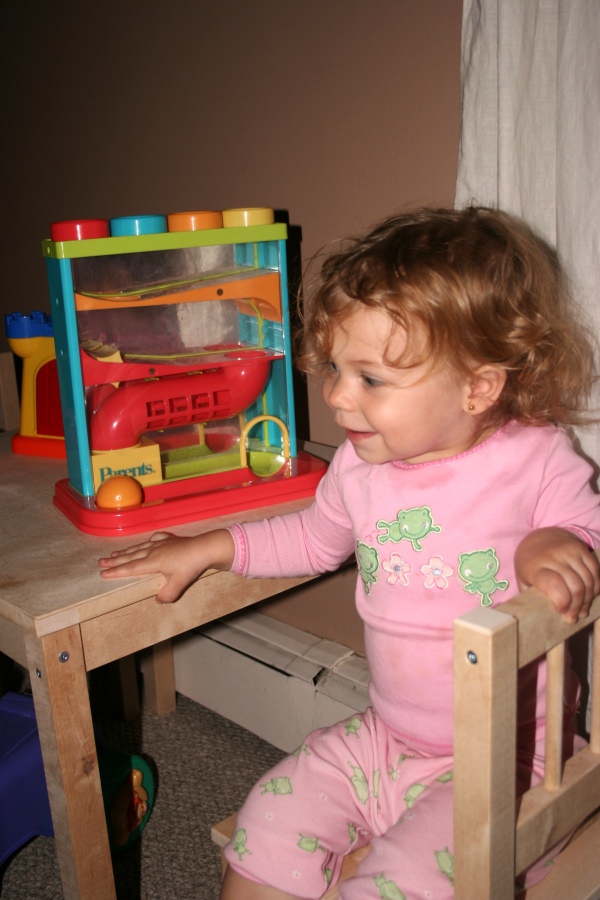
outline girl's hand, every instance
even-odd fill
[[[205,571],[210,568],[227,570],[232,566],[234,555],[234,545],[230,533],[224,529],[190,537],[177,537],[168,533],[156,533],[147,541],[123,550],[115,551],[107,558],[97,560],[102,570],[101,577],[108,579],[159,573],[166,577],[166,583],[159,591],[156,598],[157,602],[170,603],[179,598],[185,589]]]
[[[535,586],[549,596],[555,608],[569,624],[587,616],[591,602],[600,592],[600,569],[596,555],[573,533],[563,528],[543,528],[529,534],[518,547],[515,556],[515,568],[520,589]]]

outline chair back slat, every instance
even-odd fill
[[[547,790],[556,790],[561,786],[562,770],[564,715],[564,705],[565,643],[561,641],[549,650],[546,657],[547,669],[546,696],[546,724],[545,747],[544,785]]]
[[[597,620],[594,625],[592,648],[593,646],[593,653],[591,671],[590,706],[591,710],[590,733],[590,749],[596,753],[600,753],[600,620]]]

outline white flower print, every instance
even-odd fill
[[[436,588],[444,589],[448,587],[448,577],[452,575],[454,571],[452,567],[444,565],[444,560],[440,557],[436,556],[431,558],[429,564],[421,566],[420,571],[425,576],[424,587],[429,588],[438,587]]]
[[[411,567],[405,563],[403,559],[399,554],[393,553],[390,558],[382,563],[384,570],[390,573],[387,580],[389,584],[400,584],[404,586],[408,586],[409,582],[406,574],[411,571]]]

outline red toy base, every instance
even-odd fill
[[[327,467],[325,462],[300,451],[297,457],[290,458],[276,475],[265,477],[250,475],[249,479],[236,485],[217,489],[207,488],[207,479],[212,476],[202,476],[169,483],[170,488],[180,487],[182,493],[177,496],[153,498],[153,487],[144,488],[144,502],[138,506],[117,510],[98,509],[93,498],[85,498],[72,488],[67,479],[56,482],[54,504],[81,532],[99,536],[115,536],[141,533],[172,526],[312,496]]]
[[[49,458],[66,459],[66,448],[64,438],[57,438],[38,436],[29,436],[18,433],[12,436],[11,442],[12,452],[21,455],[37,456]]]

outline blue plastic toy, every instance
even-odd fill
[[[27,841],[36,836],[54,836],[33,698],[24,694],[9,693],[0,698],[0,866]],[[135,841],[145,826],[149,816],[154,796],[153,776],[146,762],[138,756],[108,749],[103,736],[95,729],[96,743],[111,852],[118,853]]]

